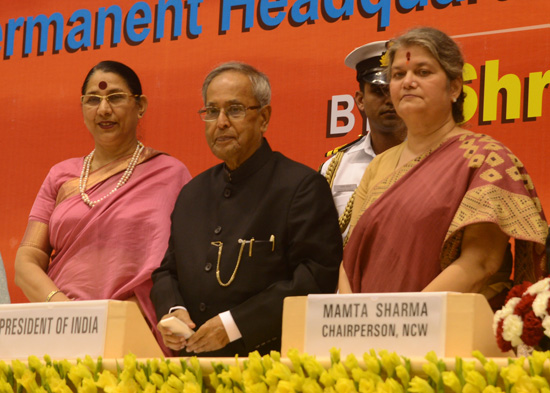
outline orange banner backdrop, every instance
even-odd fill
[[[109,59],[123,62],[138,72],[150,106],[139,127],[140,138],[145,144],[167,152],[184,162],[194,176],[217,162],[204,142],[203,125],[196,112],[202,105],[200,93],[202,79],[211,68],[224,61],[237,60],[248,62],[265,72],[271,79],[273,91],[273,115],[267,136],[273,148],[316,169],[324,159],[324,152],[354,139],[362,130],[361,115],[354,108],[345,121],[338,117],[338,100],[356,91],[355,72],[343,65],[344,58],[353,49],[370,41],[388,39],[411,27],[425,25],[437,27],[452,35],[462,46],[466,59],[468,126],[473,131],[487,133],[504,142],[525,164],[533,178],[544,208],[550,209],[549,136],[544,132],[550,129],[550,25],[548,19],[550,4],[547,0],[278,0],[186,0],[100,0],[92,2],[81,0],[44,0],[39,2],[4,2],[0,7],[0,68],[2,75],[0,123],[2,135],[0,166],[3,186],[0,195],[0,249],[7,272],[13,302],[27,301],[13,281],[13,264],[35,196],[50,167],[63,159],[88,154],[93,148],[93,142],[83,123],[79,102],[80,88],[87,71],[99,61]],[[356,123],[351,132],[341,133],[350,118]]]

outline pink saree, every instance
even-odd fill
[[[460,255],[461,238],[465,227],[472,224],[486,222],[497,224],[504,233],[515,240],[515,259],[513,265],[513,278],[515,282],[539,280],[546,272],[545,243],[548,227],[532,182],[519,159],[507,148],[490,137],[478,134],[463,134],[451,138],[433,150],[395,170],[396,158],[391,156],[401,152],[395,148],[377,157],[382,162],[386,161],[393,164],[386,174],[378,176],[366,172],[363,179],[378,179],[374,182],[358,186],[365,192],[360,199],[359,217],[344,252],[344,266],[353,292],[395,292],[420,291]],[[373,161],[372,170],[384,167]]]
[[[157,336],[155,312],[149,295],[152,285],[151,272],[159,266],[167,247],[170,230],[170,215],[180,190],[190,179],[190,174],[184,165],[174,158],[147,148],[142,153],[140,160],[128,182],[114,193],[92,208],[83,202],[78,191],[79,178],[83,163],[83,158],[70,159],[53,166],[42,186],[31,211],[29,220],[45,223],[49,229],[49,247],[53,252],[47,274],[67,296],[76,300],[108,299],[126,300],[135,295],[148,322]],[[125,157],[90,173],[87,192],[91,200],[97,200],[114,188],[127,166],[130,157]]]

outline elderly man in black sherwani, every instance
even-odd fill
[[[315,171],[272,150],[264,137],[271,115],[271,89],[266,76],[247,64],[231,62],[215,68],[205,79],[202,91],[205,107],[198,112],[205,123],[206,139],[214,155],[223,161],[191,180],[181,191],[172,214],[171,235],[168,248],[161,265],[153,274],[152,298],[159,319],[175,316],[197,332],[187,339],[158,324],[165,343],[172,350],[206,356],[245,356],[254,349],[263,354],[280,349],[283,301],[285,297],[321,293],[331,293],[335,291],[342,254],[342,245],[336,212],[329,187],[325,179]]]

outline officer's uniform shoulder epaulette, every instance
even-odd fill
[[[358,139],[355,140],[346,144],[342,145],[331,150],[326,153],[325,152],[325,157],[330,157],[341,151],[345,151],[346,150],[352,146],[360,141],[364,136],[365,135],[359,135]]]

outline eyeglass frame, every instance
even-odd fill
[[[236,117],[228,115],[226,111],[226,108],[218,108],[219,112],[216,118],[208,120],[202,117],[206,114],[206,112],[207,108],[217,108],[215,107],[210,106],[206,106],[202,108],[197,112],[202,121],[209,122],[216,121],[220,118],[219,117],[222,112],[223,111],[225,115],[228,119],[241,119],[245,117],[248,110],[254,110],[263,108],[264,106],[260,105],[256,105],[250,106],[247,107],[242,104],[231,104],[226,107],[237,106],[241,106],[244,110],[244,115],[242,116]]]
[[[85,94],[80,97],[81,99],[81,104],[85,106],[87,106],[91,108],[96,108],[100,106],[104,99],[112,108],[113,105],[109,99],[108,97],[113,95],[122,94],[127,96],[127,98],[131,97],[138,98],[142,96],[142,95],[133,94],[120,91],[122,92],[114,92],[107,95],[91,94]],[[95,106],[88,105],[83,102],[85,96],[99,97],[100,98],[100,102]],[[117,106],[116,103],[115,106]]]

